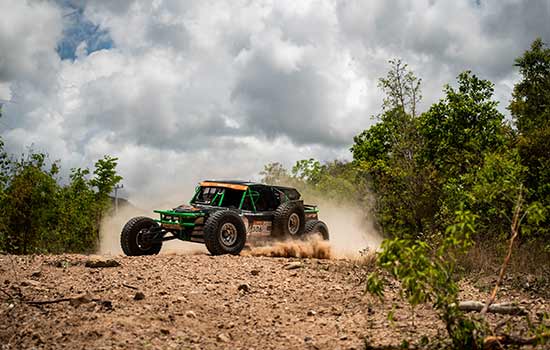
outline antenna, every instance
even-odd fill
[[[115,196],[115,215],[118,214],[118,190],[124,188],[123,184],[118,184],[114,186]]]

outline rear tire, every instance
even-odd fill
[[[124,227],[121,233],[120,240],[123,252],[128,256],[155,255],[159,253],[163,243],[151,243],[145,242],[141,239],[144,232],[148,231],[149,229],[158,227],[158,224],[151,218],[139,216],[141,217],[135,217],[129,220]]]
[[[243,221],[239,215],[233,211],[227,210],[221,210],[211,214],[205,223],[203,231],[205,243],[208,250],[212,255],[218,255],[227,254],[238,255],[244,247],[246,240],[246,228]]]
[[[282,204],[275,210],[273,222],[273,235],[277,237],[284,238],[288,237],[293,239],[299,238],[303,235],[305,227],[305,215],[304,208],[301,202],[286,202]]]
[[[305,226],[304,235],[305,237],[310,236],[317,234],[321,235],[324,241],[325,240],[329,240],[329,231],[327,225],[323,222],[319,220],[312,220],[307,222]]]

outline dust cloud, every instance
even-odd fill
[[[330,242],[333,256],[339,258],[351,258],[358,257],[363,250],[375,251],[379,248],[382,241],[382,237],[376,229],[371,218],[365,215],[366,210],[349,204],[338,204],[327,201],[320,201],[318,204],[320,210],[319,215],[319,219],[325,222],[329,228]]]

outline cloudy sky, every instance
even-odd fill
[[[495,83],[496,96],[504,112],[517,74],[512,62],[538,37],[550,42],[550,0],[335,0],[331,1],[287,0],[229,0],[225,1],[141,0],[0,0],[0,102],[4,101],[0,130],[9,152],[22,153],[32,145],[34,150],[47,152],[51,159],[61,159],[63,167],[90,166],[106,153],[120,158],[119,170],[124,177],[125,195],[141,204],[156,196],[178,198],[202,178],[229,178],[258,179],[258,173],[267,162],[278,161],[290,167],[295,160],[313,157],[323,160],[348,159],[352,137],[373,123],[371,116],[379,112],[382,98],[376,82],[388,69],[387,60],[401,57],[423,80],[424,109],[440,97],[443,84],[452,82],[458,73],[467,69]]]

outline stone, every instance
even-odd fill
[[[237,289],[239,290],[237,291],[242,291],[246,293],[250,292],[250,287],[247,283],[243,283],[239,285]]]
[[[137,291],[139,292],[136,292],[134,296],[134,300],[138,301],[141,300],[145,299],[145,294],[143,292]]]
[[[218,333],[217,339],[218,341],[226,343],[231,341],[230,337],[224,333],[220,333],[219,335]]]
[[[88,258],[85,263],[85,266],[89,268],[103,268],[116,267],[121,266],[119,262],[113,259],[103,257],[99,256],[95,256]]]
[[[302,268],[305,266],[300,262],[289,262],[282,267],[287,270],[292,270]]]

